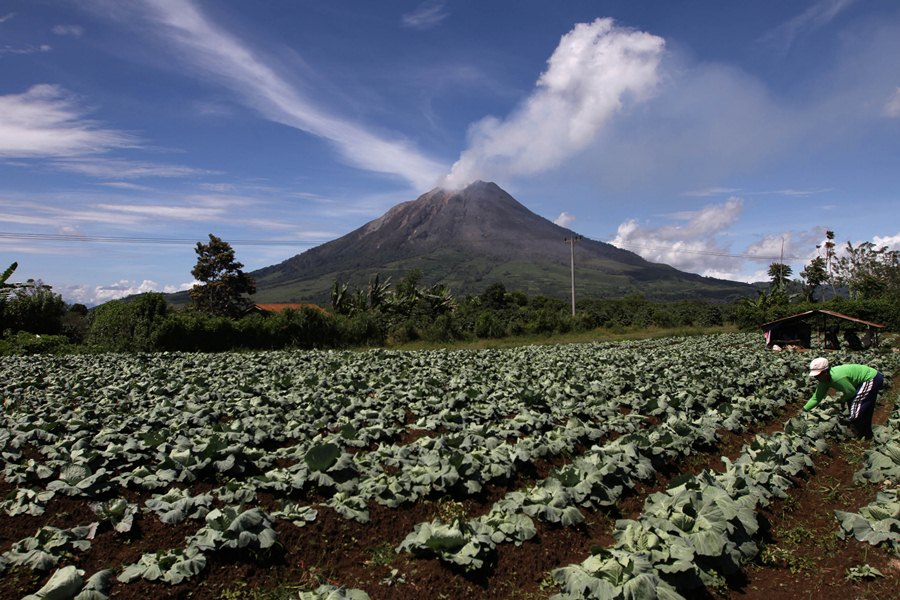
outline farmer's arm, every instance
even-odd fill
[[[806,403],[803,408],[806,411],[810,410],[820,403],[820,401],[826,397],[828,391],[831,386],[831,382],[819,382],[813,395]]]

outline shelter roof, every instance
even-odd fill
[[[760,325],[763,330],[769,330],[776,326],[805,319],[818,314],[825,315],[857,323],[871,327],[880,329],[885,327],[885,325],[875,323],[867,321],[861,319],[833,311],[821,309],[815,309],[786,317]]]

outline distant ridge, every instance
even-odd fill
[[[491,283],[502,282],[508,290],[566,298],[570,293],[570,250],[564,239],[577,234],[533,213],[494,183],[478,181],[459,191],[434,189],[413,200],[396,205],[383,215],[340,238],[311,249],[278,264],[251,272],[257,282],[256,302],[327,302],[334,281],[362,287],[375,273],[398,280],[412,269],[421,269],[426,284],[441,283],[448,285],[456,296],[481,292]],[[657,300],[696,299],[727,300],[752,293],[753,288],[746,284],[685,273],[670,266],[650,262],[633,253],[602,242],[583,239],[576,244],[576,296],[582,298],[619,297],[636,292]]]

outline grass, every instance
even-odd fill
[[[661,328],[657,327],[599,328],[590,331],[548,335],[536,335],[514,336],[497,339],[481,339],[469,341],[436,342],[416,341],[390,346],[390,349],[412,351],[417,350],[510,348],[531,345],[547,345],[636,340],[705,335],[724,333],[734,333],[740,331],[736,326]]]

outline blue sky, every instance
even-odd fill
[[[231,242],[247,271],[267,266],[340,236],[439,185],[452,188],[476,179],[495,181],[533,211],[591,238],[612,243],[691,272],[748,281],[759,280],[781,254],[798,275],[830,228],[840,243],[868,241],[900,249],[900,4],[890,0],[850,0],[733,2],[472,0],[372,1],[0,0],[0,262],[19,261],[14,280],[41,279],[70,301],[92,304],[143,290],[172,291],[190,286],[195,244],[211,233]]]

